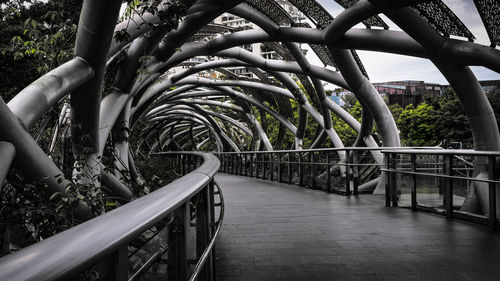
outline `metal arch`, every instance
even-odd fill
[[[494,46],[500,45],[500,25],[498,24],[500,21],[500,2],[496,0],[474,0],[475,5],[478,11],[484,25],[488,34],[489,38],[491,42],[491,47],[496,47]]]
[[[246,108],[245,103],[241,103],[240,99],[241,101],[247,102],[260,108],[264,110],[274,117],[285,127],[290,129],[293,133],[296,128],[285,118],[257,100],[255,99],[233,90],[228,87],[216,87],[225,92],[229,95],[234,97],[235,101],[241,105],[245,112],[245,114],[248,120],[253,126],[261,139],[265,143],[266,149],[270,151],[273,150],[272,146],[269,141],[267,135],[263,131],[260,125],[254,117]],[[206,95],[206,93],[191,93],[190,96],[186,95],[181,97],[194,97],[197,96]],[[208,93],[208,95],[220,95],[220,91],[213,91],[212,93]],[[177,96],[179,98],[182,96]]]
[[[378,15],[374,15],[362,20],[363,24],[368,28],[372,26],[379,27],[381,27],[385,29],[389,29],[389,27]],[[347,9],[354,5],[356,5],[363,1],[364,0],[334,0],[338,3],[345,9]]]
[[[182,100],[177,100],[175,104],[175,105],[179,105],[183,104],[198,109],[196,110],[201,110],[205,113],[211,115],[220,119],[228,122],[231,123],[238,128],[243,132],[253,137],[253,133],[251,132],[249,128],[246,127],[242,124],[236,120],[228,116],[226,116],[216,112],[202,108],[197,104],[191,103],[187,103]],[[152,118],[156,115],[157,115],[168,112],[171,108],[165,107],[164,107],[153,115],[150,115],[146,118]]]
[[[231,65],[235,66],[248,65],[254,65],[262,67],[257,61],[263,59],[241,49],[239,51],[235,51],[229,50],[218,52],[222,55],[232,57],[238,57],[239,59],[243,59],[249,63],[247,63],[233,59],[223,60],[218,60],[213,62],[209,62],[202,64],[197,65],[198,71],[202,71],[206,67],[216,67],[218,62],[222,65]],[[324,99],[324,101],[329,108],[329,109],[333,111],[350,126],[356,131],[359,131],[360,127],[359,122],[356,120],[342,108],[328,99]],[[266,61],[265,65],[271,70],[278,70],[286,72],[299,73],[304,73],[299,67],[297,63],[293,63],[294,68],[279,69],[275,69],[269,61]],[[329,74],[326,74],[319,78],[324,78],[336,74],[329,70],[324,70]],[[317,68],[315,66],[311,65],[310,70],[313,74]],[[175,80],[178,80],[179,77],[185,76],[180,72]],[[198,94],[193,94],[190,96],[178,96],[181,97],[192,97]],[[239,54],[240,56],[236,56],[232,54]],[[255,61],[249,61],[249,59],[253,59]],[[188,74],[193,74],[190,70]],[[248,54],[244,56],[241,56],[243,54]],[[175,91],[181,88],[174,90]]]
[[[339,107],[331,104],[327,104],[327,106],[331,108],[333,107],[333,110],[337,113],[341,113],[339,116],[343,119],[348,122],[348,124],[356,130],[357,129],[358,130],[359,123],[351,117],[350,116],[349,114],[344,111]],[[260,59],[249,53],[243,50],[239,49],[240,50],[235,53],[242,55],[241,54],[246,54],[248,55],[244,58],[251,57],[255,59]],[[225,56],[230,56],[232,57],[230,50],[220,52],[219,53]],[[213,63],[207,63],[206,62],[207,66],[212,66],[216,65],[215,62],[211,62]],[[199,64],[199,69],[204,69],[203,64]],[[182,77],[185,75],[181,74],[177,74],[179,75],[175,77]],[[220,60],[221,64],[226,64],[226,62],[225,61],[221,61]],[[311,65],[310,70],[315,69]],[[230,60],[231,65],[233,65]],[[238,57],[242,58],[242,56]],[[191,71],[188,72],[191,73]],[[218,62],[220,61],[215,61]]]
[[[256,10],[264,14],[265,14],[277,24],[280,25],[285,25],[292,26],[295,24],[293,20],[290,16],[276,1],[264,0],[246,0],[245,3],[252,7]]]
[[[205,120],[211,124],[213,129],[214,129],[216,134],[222,138],[234,151],[239,152],[240,150],[236,144],[224,133],[213,117],[210,116],[203,111],[197,111],[198,113],[195,112],[191,110],[181,109],[173,109],[169,111],[172,114],[183,115],[187,115],[192,116],[201,120]],[[163,116],[159,117],[154,117],[149,120],[153,122],[155,122],[154,121],[163,119],[165,117],[170,117],[168,116]],[[224,142],[221,143],[224,144]]]
[[[272,151],[273,148],[267,136],[263,130],[260,124],[251,113],[247,103],[248,102],[260,108],[265,107],[265,105],[254,99],[250,98],[243,100],[241,97],[242,94],[231,89],[227,87],[219,87],[223,90],[229,95],[234,97],[235,102],[241,105],[242,108],[249,123],[254,126],[250,127],[255,130],[256,133],[253,135],[258,135],[264,144],[268,151]],[[217,91],[213,90],[214,91],[194,92],[188,93],[183,95],[181,94],[175,97],[174,99],[191,98],[203,96],[212,97],[220,95],[221,91]],[[285,126],[281,122],[287,118],[280,117],[278,120],[280,122],[281,126]],[[273,116],[280,116],[278,115],[274,115],[270,113]],[[256,138],[253,139],[257,142]],[[160,100],[156,102],[161,102]],[[272,110],[271,108],[267,110]]]
[[[203,124],[208,128],[209,128],[212,133],[212,135],[215,139],[215,142],[219,151],[223,151],[224,150],[224,146],[221,137],[216,131],[212,124],[202,116],[193,112],[189,111],[189,114],[181,114],[166,116],[163,119],[167,120],[174,119],[174,121],[183,120],[197,121],[202,123]],[[150,134],[153,130],[153,128],[151,128],[150,133],[147,134]],[[158,128],[154,130],[160,130],[160,128]]]
[[[414,5],[414,10],[423,18],[435,29],[441,33],[446,37],[453,35],[467,38],[472,42],[475,38],[469,30],[457,16],[440,0],[438,1],[433,1],[425,2]]]
[[[212,87],[216,87],[231,95],[242,99],[261,109],[265,110],[268,113],[274,117],[290,130],[295,136],[296,130],[295,126],[286,119],[276,112],[252,97],[249,97],[224,85],[218,85],[213,81],[206,79],[198,79],[187,77],[176,83],[179,84],[179,82],[189,84],[193,84]],[[241,83],[249,83],[243,81],[239,82],[235,80],[231,85],[238,85]],[[293,96],[287,91],[278,90],[282,93],[287,93],[287,95],[291,95],[291,99]]]
[[[239,15],[250,19],[250,20],[259,22],[259,24],[260,26],[265,28],[265,21],[264,19],[260,19],[254,20],[254,17],[253,17],[249,15],[245,14],[245,7],[241,5],[236,8],[233,8],[232,11],[236,11]],[[330,133],[328,134],[330,135],[332,140],[334,140],[338,139],[338,135],[337,137],[336,134]],[[299,130],[298,129],[299,136],[302,132],[302,130]],[[337,142],[337,145],[341,145],[341,142]],[[302,127],[300,126],[299,126],[299,129]],[[335,139],[334,137],[336,136],[337,138]],[[300,120],[304,120],[303,118]],[[266,32],[268,30],[267,28]],[[272,31],[273,30],[269,31],[272,32]]]

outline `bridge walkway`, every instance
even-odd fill
[[[384,207],[384,196],[366,195],[347,197],[276,182],[218,173],[215,180],[222,186],[226,203],[226,217],[216,248],[218,281],[228,281],[365,280],[500,280],[500,235],[483,226],[458,220],[449,220],[440,216],[423,212],[412,212],[408,209]]]

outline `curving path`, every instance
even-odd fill
[[[365,195],[350,198],[275,182],[218,173],[216,179],[223,189],[226,202],[226,218],[216,250],[218,281],[244,281],[346,280],[500,280],[500,235],[493,233],[485,227],[457,220],[447,220],[443,217],[422,212],[412,213],[409,209],[384,207],[383,196]]]

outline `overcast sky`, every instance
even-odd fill
[[[376,52],[357,51],[365,67],[372,82],[382,82],[398,80],[420,80],[428,82],[443,84],[448,84],[445,78],[429,60],[398,55],[388,54]],[[465,24],[477,39],[474,42],[489,46],[490,42],[481,20],[474,5],[473,0],[443,0],[450,8]],[[470,67],[479,80],[487,80],[500,79],[500,74],[497,73],[483,67]],[[338,14],[344,9],[332,0],[317,0],[321,5],[335,17]],[[386,17],[381,15],[385,22],[389,25],[391,30],[401,30]],[[322,64],[309,50],[308,57],[312,63],[322,66]],[[364,28],[364,25],[358,25],[359,28]]]

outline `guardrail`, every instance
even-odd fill
[[[198,277],[202,280],[215,280],[215,259],[213,245],[221,226],[223,213],[223,202],[214,203],[214,194],[219,194],[222,201],[222,191],[214,191],[214,177],[220,165],[219,160],[211,154],[199,153],[160,153],[150,157],[163,157],[183,168],[183,173],[192,172],[151,193],[109,212],[0,259],[0,280],[18,281],[23,280],[65,280],[76,277],[83,272],[94,267],[100,276],[108,280],[136,280],[152,263],[152,258],[158,258],[166,252],[168,263],[167,275],[169,280],[194,280]],[[129,279],[129,257],[136,253],[129,254],[129,244],[144,232],[156,227],[162,220],[169,220],[165,223],[168,233],[168,246],[161,248]],[[196,256],[190,260],[191,246],[188,242],[190,230],[193,225],[196,229]],[[221,214],[216,222],[215,207],[221,205]],[[197,263],[189,277],[189,264]]]
[[[499,183],[496,167],[497,157],[500,157],[500,152],[494,151],[450,150],[427,150],[402,149],[398,150],[384,150],[380,151],[385,155],[385,168],[380,169],[389,174],[386,183],[386,206],[397,206],[402,187],[408,185],[410,189],[412,211],[423,210],[445,215],[449,218],[455,217],[488,225],[491,229],[496,229],[498,224],[497,218],[496,195],[496,187]],[[487,216],[458,210],[461,205],[455,206],[454,201],[458,198],[465,198],[465,194],[471,186],[471,183],[483,183],[487,185],[488,205]],[[437,189],[440,195],[438,199],[443,200],[435,206],[418,203],[420,196],[424,196],[428,191],[422,193],[422,195],[417,196],[418,191],[428,187],[418,184],[418,179],[422,180],[425,178],[431,178],[439,180],[439,184],[431,188]],[[439,169],[431,172],[421,165],[422,160],[432,158],[439,164]],[[475,176],[471,172],[470,165],[474,165],[477,171]],[[459,188],[462,192],[461,197],[454,195]],[[398,175],[407,179],[397,179]],[[480,172],[484,172],[480,176],[476,175]],[[471,158],[469,162],[466,158]]]
[[[260,151],[214,153],[220,159],[222,172],[271,180],[313,188],[348,196],[371,192],[377,184],[377,179],[380,175],[380,169],[384,164],[381,150],[396,149],[401,149],[401,147],[387,148],[344,147],[346,148],[332,148],[300,150]],[[422,147],[417,149],[442,149],[434,147]]]

